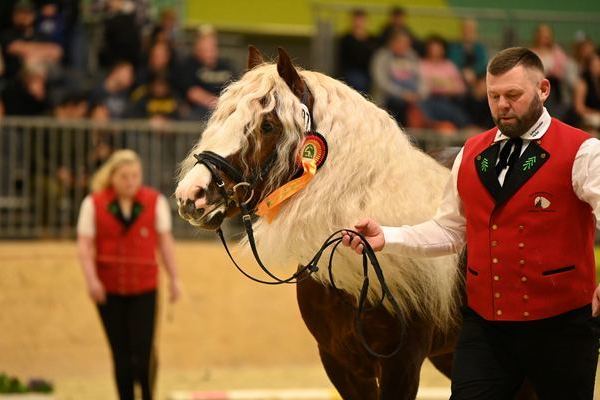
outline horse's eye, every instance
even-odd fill
[[[268,133],[272,131],[273,130],[273,126],[271,123],[264,121],[261,125],[261,131],[264,133]]]

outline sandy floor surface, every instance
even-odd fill
[[[320,365],[314,341],[303,324],[297,308],[294,287],[266,287],[246,280],[230,264],[219,244],[209,240],[177,242],[177,257],[185,295],[175,306],[167,303],[165,290],[161,291],[157,342],[159,353],[159,374],[157,384],[159,399],[165,399],[172,390],[214,390],[268,388],[326,388],[331,387]],[[23,378],[40,377],[52,380],[56,387],[56,398],[68,400],[116,400],[112,381],[108,349],[95,308],[87,296],[73,241],[44,241],[39,242],[0,242],[0,370]],[[449,381],[427,364],[422,372],[422,387],[448,387]]]

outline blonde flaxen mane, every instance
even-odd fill
[[[273,268],[287,266],[286,271],[294,270],[297,264],[307,262],[330,234],[339,229],[352,227],[362,217],[372,217],[384,225],[395,226],[420,223],[432,217],[441,199],[442,191],[450,172],[411,144],[408,138],[389,115],[345,84],[317,72],[299,71],[314,97],[313,117],[316,128],[327,140],[329,148],[328,159],[308,186],[284,204],[277,218],[270,224],[261,219],[254,226],[258,247],[266,262]],[[274,64],[264,64],[246,73],[240,80],[229,85],[220,97],[218,105],[193,153],[208,150],[224,155],[249,151],[250,137],[264,115],[274,110],[285,128],[278,146],[279,157],[266,184],[269,191],[278,187],[293,167],[289,161],[291,152],[297,152],[303,136],[301,104],[279,75]],[[377,253],[386,279],[406,318],[417,314],[443,329],[452,326],[457,311],[459,276],[456,257],[452,256],[424,259],[411,259],[389,252]],[[357,298],[362,282],[361,258],[347,249],[339,247],[334,262],[335,285]],[[315,279],[329,284],[325,258]],[[182,165],[181,177],[195,164],[191,155]],[[380,288],[374,284],[369,297],[374,301],[378,298]]]

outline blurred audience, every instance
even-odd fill
[[[126,117],[129,105],[129,97],[132,86],[134,82],[134,70],[132,64],[126,61],[115,63],[106,77],[96,89],[92,93],[90,101],[93,107],[100,106],[105,106],[111,119],[118,119]]]
[[[191,108],[189,118],[195,120],[202,120],[207,118],[216,106],[218,96],[225,86],[229,82],[236,76],[230,61],[220,57],[219,52],[217,34],[212,28],[206,27],[200,29],[194,47],[193,55],[182,65],[181,78],[184,84],[182,90]]]
[[[423,111],[429,120],[437,122],[446,121],[451,123],[458,128],[465,128],[471,123],[463,108],[467,89],[460,72],[455,65],[446,56],[446,43],[444,39],[435,35],[428,38],[425,45],[425,57],[420,64],[420,72],[429,96],[421,104]]]
[[[44,36],[35,30],[35,21],[36,15],[32,3],[25,0],[21,0],[15,6],[12,15],[12,26],[4,30],[0,35],[0,45],[5,66],[4,75],[5,79],[10,79],[15,76],[24,64],[45,64],[50,67],[60,64],[63,53],[61,47]]]
[[[407,15],[405,9],[398,7],[393,7],[390,12],[389,17],[380,34],[379,39],[380,46],[388,43],[390,38],[394,32],[398,32],[398,31],[406,33],[410,38],[413,49],[421,56],[424,54],[424,48],[423,44],[413,33],[406,23],[406,17]]]
[[[472,19],[465,19],[462,24],[462,36],[460,40],[449,45],[448,52],[448,58],[459,68],[466,83],[470,86],[475,84],[478,77],[485,76],[488,60],[487,49],[478,39],[477,22]]]
[[[540,58],[544,66],[547,79],[551,82],[552,90],[550,96],[545,104],[551,115],[561,119],[564,115],[567,108],[566,103],[569,99],[567,92],[573,87],[576,79],[576,75],[569,75],[568,70],[569,60],[566,54],[560,46],[555,43],[552,28],[548,25],[544,24],[540,24],[535,31],[532,49]]]
[[[157,121],[174,120],[180,118],[180,101],[174,93],[167,77],[160,75],[156,75],[150,79],[147,85],[147,92],[131,105],[132,107],[128,115],[133,118],[146,118],[156,122]]]
[[[108,0],[107,4],[108,10],[108,14],[104,22],[104,45],[100,55],[100,61],[102,65],[109,66],[114,64],[119,61],[127,61],[136,68],[139,63],[141,55],[141,35],[140,28],[136,20],[135,7],[131,1],[123,0]]]
[[[389,38],[387,46],[380,49],[375,53],[371,67],[371,72],[373,77],[375,97],[379,100],[401,125],[408,126],[408,110],[423,99],[425,89],[420,76],[418,56],[412,48],[410,36],[404,31],[395,31]]]
[[[579,120],[581,126],[587,129],[592,129],[596,134],[600,129],[600,57],[596,52],[588,58],[581,75],[575,88],[574,97],[574,108]]]
[[[23,67],[17,78],[8,82],[0,94],[0,115],[15,116],[38,116],[46,114],[50,109],[47,90],[47,71],[44,64],[36,63],[38,64],[30,63]]]
[[[36,23],[36,30],[39,34],[44,36],[48,40],[60,46],[64,49],[66,45],[66,28],[64,16],[60,7],[58,0],[41,0],[41,3],[38,17]]]
[[[369,34],[367,27],[367,15],[365,11],[361,9],[354,9],[351,15],[351,26],[350,31],[341,38],[339,45],[339,58],[340,74],[342,79],[355,89],[363,93],[369,93],[371,86],[371,77],[369,71],[369,67],[372,56],[376,48],[377,43],[376,39]]]

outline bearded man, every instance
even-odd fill
[[[454,356],[451,400],[511,400],[525,379],[531,383],[541,400],[592,400],[598,353],[598,336],[594,328],[600,309],[600,289],[595,282],[594,237],[600,210],[600,141],[550,116],[543,105],[550,92],[550,83],[545,77],[542,63],[536,54],[525,48],[509,48],[498,53],[488,65],[486,81],[489,105],[496,127],[468,140],[457,157],[441,204],[434,218],[416,226],[382,227],[372,219],[360,220],[356,226],[375,250],[396,251],[411,257],[427,257],[458,253],[467,245],[466,304],[463,310],[463,325]],[[365,247],[360,238],[345,233],[343,243],[361,253]]]

